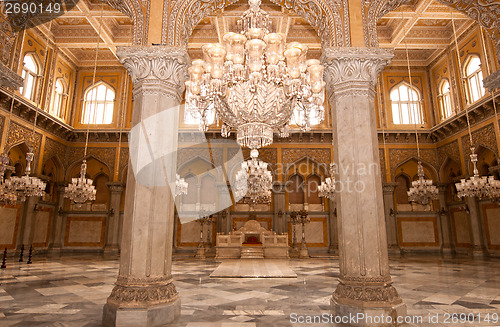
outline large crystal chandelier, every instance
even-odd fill
[[[473,167],[473,173],[475,174],[468,179],[461,179],[461,182],[455,184],[457,189],[457,195],[459,198],[466,197],[476,197],[480,199],[485,198],[489,196],[489,185],[487,176],[479,176],[479,172],[477,168],[477,155],[475,152],[475,148],[471,146],[471,154],[470,156]]]
[[[6,154],[2,154],[0,157],[0,203],[15,203],[17,200],[17,196],[12,190],[11,184],[10,180],[5,180],[5,172],[10,168],[9,165],[10,160]]]
[[[189,70],[190,79],[186,83],[186,110],[200,118],[200,130],[207,130],[209,118],[214,109],[218,118],[222,120],[221,134],[225,137],[230,136],[231,130],[235,130],[238,143],[251,149],[256,149],[270,145],[273,141],[273,133],[277,132],[282,137],[288,136],[288,125],[293,114],[295,123],[303,130],[310,130],[311,120],[322,121],[324,117],[324,94],[323,67],[317,59],[306,60],[308,47],[295,41],[285,46],[285,35],[277,33],[269,33],[270,21],[267,13],[260,9],[261,0],[249,0],[250,9],[245,11],[238,23],[240,33],[229,32],[224,35],[222,44],[207,44],[202,47],[204,59],[194,60]]]
[[[180,177],[180,175],[176,174],[175,192],[175,196],[183,194],[187,194],[188,190],[188,184],[185,180],[185,179]]]
[[[319,195],[320,197],[324,197],[329,199],[334,202],[336,197],[335,188],[334,166],[334,164],[330,164],[330,177],[327,177],[324,182],[323,181],[319,187],[318,186]]]
[[[80,172],[80,176],[77,178],[72,178],[72,183],[69,184],[65,189],[64,197],[69,199],[74,202],[77,206],[81,206],[83,204],[88,201],[92,201],[96,199],[96,190],[94,185],[92,179],[86,178],[86,170],[87,166],[86,164],[86,160],[83,160]]]
[[[251,152],[251,159],[242,163],[242,168],[236,173],[235,192],[235,196],[238,198],[243,198],[245,202],[252,204],[263,203],[269,203],[271,200],[272,174],[270,170],[268,170],[268,164],[258,159],[258,150],[254,149]]]
[[[407,193],[409,201],[425,205],[429,204],[431,200],[436,200],[438,197],[438,187],[434,186],[432,180],[425,179],[424,174],[424,169],[420,160],[418,163],[418,180],[412,182],[412,186]]]
[[[26,164],[25,175],[20,177],[18,176],[14,176],[10,177],[9,181],[10,183],[9,187],[11,191],[15,193],[20,201],[23,202],[29,197],[36,197],[43,196],[45,192],[46,183],[36,177],[30,176],[31,168],[31,164],[35,155],[31,152],[26,153]]]

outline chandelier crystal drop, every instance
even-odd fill
[[[236,173],[235,194],[236,198],[243,198],[243,201],[250,204],[265,203],[269,203],[271,200],[272,174],[270,170],[268,170],[268,164],[258,159],[258,150],[253,149],[251,152],[251,159],[242,163],[242,168]]]
[[[475,152],[475,148],[471,146],[471,153],[470,157],[473,165],[473,173],[475,174],[468,179],[461,179],[461,182],[455,184],[457,189],[457,195],[459,198],[468,197],[476,197],[480,199],[491,197],[490,190],[491,187],[498,187],[498,183],[490,184],[487,176],[479,176],[479,172],[477,168],[477,155]]]
[[[26,154],[26,166],[25,175],[20,177],[16,176],[10,177],[9,181],[10,183],[9,187],[12,192],[16,194],[18,199],[22,202],[26,201],[27,197],[39,197],[44,195],[46,186],[46,183],[36,177],[30,176],[31,168],[31,164],[35,155],[31,152]]]
[[[94,201],[96,198],[96,190],[92,180],[86,178],[86,168],[87,170],[86,160],[83,160],[80,172],[80,177],[76,178],[72,178],[72,181],[65,189],[64,197],[69,199],[75,203],[78,207],[82,205],[88,201]]]
[[[424,170],[420,160],[418,163],[418,180],[412,182],[412,186],[407,193],[410,202],[414,202],[423,205],[428,205],[432,200],[436,200],[438,197],[438,188],[433,185],[433,181],[429,179],[425,179],[424,174]]]
[[[180,178],[180,175],[176,174],[175,194],[175,196],[177,196],[183,194],[187,194],[188,190],[188,184],[185,180],[184,178]]]
[[[319,195],[320,197],[324,197],[329,199],[334,202],[336,197],[335,188],[334,166],[334,164],[330,164],[330,177],[327,177],[324,182],[323,181],[319,187],[318,186]]]
[[[204,58],[193,61],[191,66],[188,70],[190,77],[186,84],[186,110],[194,116],[200,117],[200,130],[204,131],[208,129],[208,118],[215,109],[216,116],[223,121],[221,131],[222,137],[228,137],[233,129],[236,133],[236,137],[239,144],[255,150],[272,144],[275,131],[281,137],[288,137],[288,125],[293,115],[293,123],[305,131],[310,130],[311,121],[320,122],[324,119],[324,94],[323,67],[317,59],[306,60],[307,46],[297,42],[291,42],[285,46],[285,35],[278,33],[270,33],[270,21],[267,13],[260,9],[260,0],[249,0],[250,9],[246,11],[238,22],[240,33],[229,32],[224,35],[222,44],[207,44],[202,47]]]

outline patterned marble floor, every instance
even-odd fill
[[[338,261],[334,258],[318,258],[306,260],[290,260],[290,266],[297,274],[298,278],[269,278],[263,279],[241,278],[210,278],[209,276],[219,264],[211,260],[200,261],[195,259],[175,258],[173,270],[174,280],[182,300],[182,316],[169,327],[246,327],[275,326],[327,326],[328,324],[307,324],[292,323],[296,314],[305,317],[328,313],[330,297],[338,275]],[[34,263],[30,265],[9,261],[7,269],[0,270],[0,326],[72,326],[100,326],[103,305],[112,288],[118,269],[118,258],[112,257],[76,255],[57,258],[47,258],[35,257]],[[394,283],[408,307],[408,315],[423,317],[422,323],[411,324],[407,326],[500,326],[500,322],[493,322],[493,316],[500,313],[500,259],[448,259],[420,256],[390,260]],[[445,313],[463,313],[481,315],[482,320],[489,313],[490,322],[460,321],[445,323]],[[438,315],[439,323],[428,323],[428,315]]]
[[[278,260],[252,259],[238,260],[240,259],[227,259],[222,261],[220,265],[210,274],[210,278],[234,278],[238,277],[243,278],[296,278],[297,274],[290,268],[289,260],[282,259]]]

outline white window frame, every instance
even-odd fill
[[[443,78],[439,84],[438,93],[439,106],[441,115],[441,120],[445,120],[451,117],[455,113],[452,106],[451,99],[451,86],[448,80],[449,79]],[[448,85],[448,91],[443,91],[445,84],[446,82]]]
[[[420,92],[417,87],[412,87],[406,82],[401,82],[392,88],[389,93],[389,98],[391,102],[392,123],[396,125],[413,125],[415,124],[420,125],[425,123],[424,113],[422,107],[422,97]],[[409,90],[413,90],[417,95],[417,99],[415,99],[411,96],[412,92],[407,92],[408,100],[401,100],[401,87],[404,86]],[[398,92],[398,100],[393,100],[392,97],[393,92]],[[411,111],[416,111],[418,115],[417,120],[415,123],[415,114]],[[397,106],[397,116],[395,110],[395,106]],[[408,112],[405,118],[404,111]],[[410,110],[411,107],[414,107],[414,110]],[[408,109],[403,109],[406,107]]]
[[[49,112],[54,116],[63,119],[65,114],[64,109],[65,108],[68,95],[67,92],[67,86],[63,78],[57,78],[54,84],[54,86],[52,104]],[[57,83],[61,82],[62,88],[62,92],[58,92],[57,89]]]
[[[483,76],[481,66],[481,59],[477,54],[472,54],[467,57],[465,61],[464,70],[464,74],[467,87],[468,100],[469,104],[474,103],[480,99],[485,95],[485,90],[483,86]],[[472,61],[477,58],[479,61],[479,68],[469,74],[467,72],[470,65]]]
[[[23,64],[22,73],[21,77],[23,78],[23,85],[19,90],[22,95],[26,98],[32,101],[35,101],[37,93],[38,80],[41,67],[39,60],[36,54],[32,52],[26,52],[23,58]],[[30,57],[34,63],[37,71],[32,70],[27,67],[25,61],[27,57]],[[29,92],[31,94],[26,94]]]
[[[114,108],[116,97],[116,91],[108,84],[102,81],[100,81],[90,86],[85,90],[83,98],[83,103],[80,122],[81,124],[102,125],[107,125],[112,124],[113,120],[114,112]],[[104,99],[96,99],[97,95],[97,91],[100,86],[106,87],[106,90],[104,94]],[[111,91],[113,95],[113,100],[106,99],[109,91]],[[102,111],[102,119],[97,119],[98,111]],[[90,93],[95,89],[94,96]],[[94,110],[97,108],[103,110]],[[109,115],[109,109],[112,112]]]

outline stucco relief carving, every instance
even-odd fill
[[[349,17],[347,0],[333,0],[328,2],[319,0],[270,0],[273,2],[293,11],[308,21],[309,24],[316,29],[321,40],[324,46],[350,46]],[[237,1],[235,0],[188,0],[188,1],[177,1],[171,9],[167,20],[163,22],[162,44],[167,44],[173,46],[185,46],[193,28],[205,17]],[[164,11],[164,20],[166,16]]]
[[[159,81],[164,82],[165,89],[173,92],[176,96],[180,97],[184,89],[184,83],[187,78],[187,67],[189,59],[186,51],[179,48],[160,46],[146,46],[142,47],[118,47],[117,52],[120,61],[128,71],[133,81],[134,87],[145,82],[152,82]]]
[[[128,164],[129,156],[129,150],[128,146],[126,147],[122,147],[120,151],[119,166],[119,172],[121,173],[125,168]]]
[[[33,139],[33,130],[25,127],[16,123],[11,121],[8,132],[7,142],[6,149],[10,149],[14,145],[24,142],[30,147],[34,147],[36,152],[36,157],[39,154],[42,135],[36,132]]]
[[[171,281],[170,283],[163,285],[152,284],[148,286],[128,286],[116,285],[113,289],[108,299],[108,303],[119,303],[121,307],[129,307],[149,305],[169,303],[177,299],[178,295],[174,284]]]
[[[397,167],[404,162],[409,159],[418,157],[417,149],[389,149],[389,154],[390,168],[392,176],[394,176]],[[420,157],[424,163],[429,165],[437,172],[439,169],[439,164],[437,156],[437,151],[434,149],[420,149]]]
[[[352,95],[357,93],[364,95],[370,88],[372,91],[376,84],[378,76],[383,69],[389,64],[393,56],[393,49],[388,49],[374,48],[370,49],[366,48],[327,48],[323,50],[322,61],[325,66],[325,70],[324,77],[327,84],[327,88],[330,94],[335,94],[336,98],[347,94]]]
[[[401,5],[409,2],[412,0],[363,0],[363,9],[362,13],[364,33],[364,39],[366,47],[378,47],[378,38],[376,26],[379,19],[389,12],[397,8]]]
[[[111,175],[113,174],[114,170],[116,148],[112,147],[102,148],[89,147],[87,151],[87,155],[95,158],[103,162],[107,166],[109,170]],[[64,164],[66,168],[74,163],[83,159],[84,155],[84,148],[73,148],[67,153]]]
[[[11,87],[15,89],[19,89],[22,85],[23,83],[23,79],[18,75],[12,71],[2,63],[0,61],[0,86],[2,86]],[[3,40],[0,40],[0,44],[1,42]]]
[[[282,162],[284,165],[293,163],[299,160],[304,157],[311,158],[320,163],[325,164],[328,168],[331,161],[332,163],[331,153],[330,149],[315,149],[307,148],[303,149],[291,148],[283,148],[282,151]]]
[[[449,158],[456,162],[459,166],[461,162],[459,152],[459,148],[458,141],[454,141],[452,142],[447,144],[443,146],[437,148],[438,156],[438,163],[440,168],[443,165],[447,158]]]
[[[51,139],[51,138],[47,137],[45,141],[43,160],[46,161],[56,156],[62,161],[65,159],[67,151],[67,147],[64,145]]]

